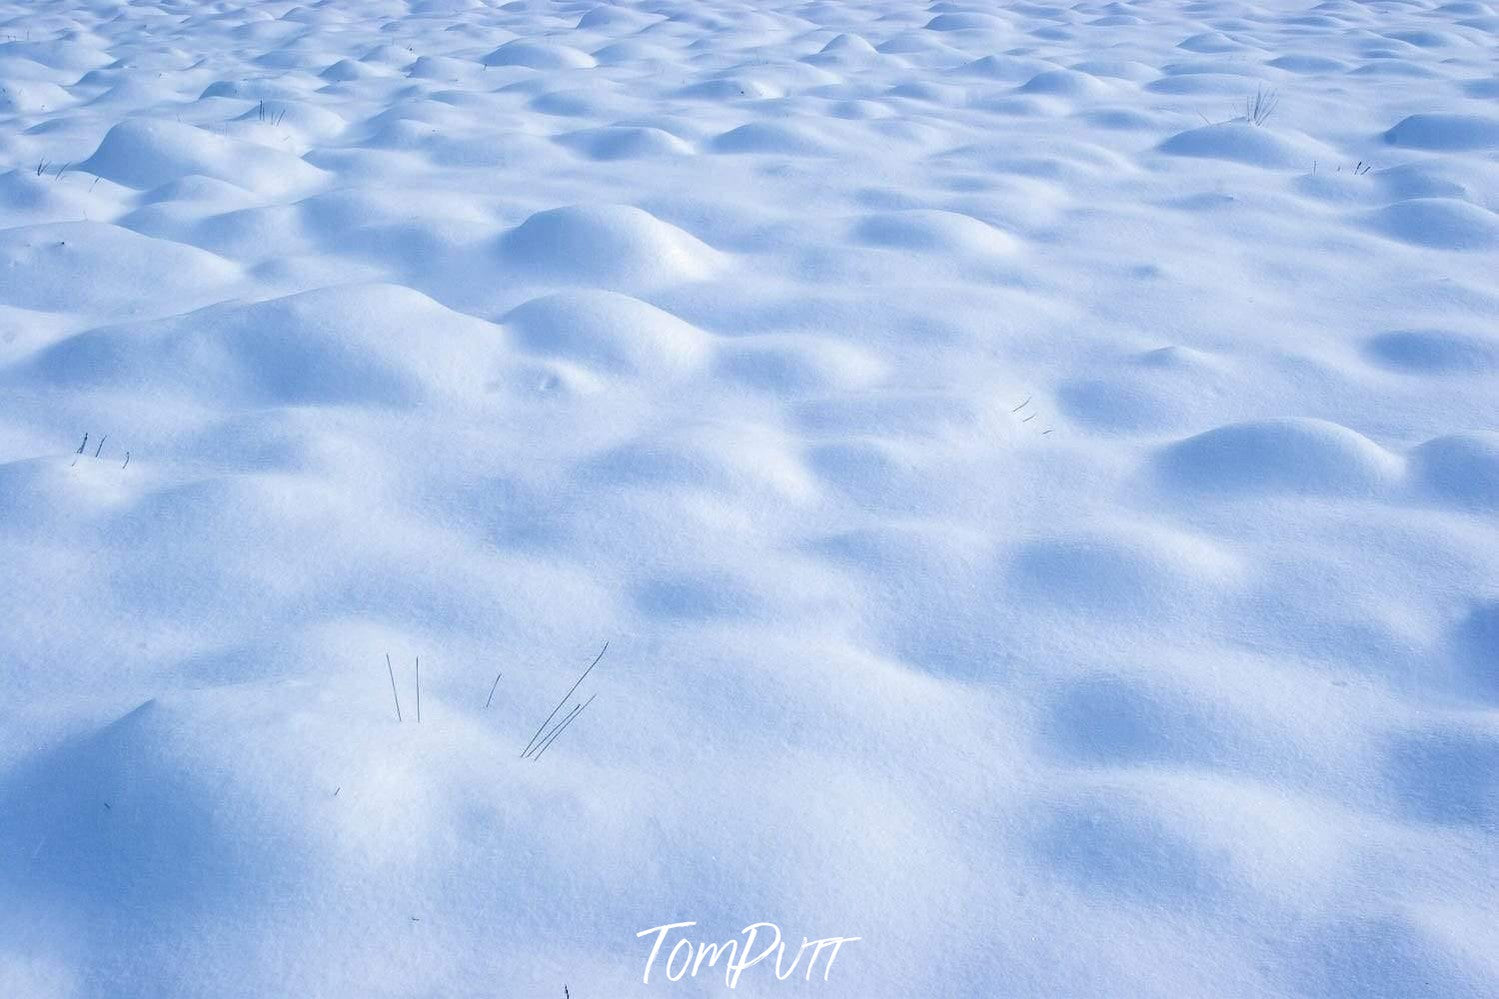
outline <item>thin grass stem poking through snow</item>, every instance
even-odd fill
[[[539,741],[543,732],[570,698],[583,681],[592,671],[603,657],[608,647],[608,642],[606,641],[597,657],[584,671],[558,704],[546,718],[528,743],[520,757],[524,759],[531,755],[533,748]]]
[[[416,657],[415,673],[416,695],[416,702],[417,722],[421,723],[421,702],[420,679],[420,662],[419,657]]]
[[[535,754],[534,760],[539,760],[543,754],[557,738],[583,711],[598,696],[594,694],[585,702],[576,706],[565,719],[540,746]]]
[[[575,703],[556,725],[552,726],[537,744],[532,754],[532,759],[539,758],[540,752],[550,741],[572,718],[578,711],[581,706]]]
[[[488,697],[486,701],[485,708],[488,709],[492,702],[499,681],[503,672],[497,673],[497,674]]]
[[[1245,106],[1245,117],[1248,122],[1256,126],[1262,126],[1274,112],[1278,106],[1279,97],[1276,91],[1272,90],[1267,91],[1262,88],[1258,88],[1254,96],[1246,99]]]
[[[400,708],[398,694],[392,666],[388,652],[387,655],[387,665],[391,683],[392,691],[398,718],[398,722],[403,721]]]

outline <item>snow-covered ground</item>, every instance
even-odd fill
[[[1068,996],[1492,996],[1499,993],[1499,10],[1493,0],[996,3],[977,0],[518,0],[4,0],[0,19],[0,995],[17,999],[231,997],[839,996],[884,999]],[[763,920],[792,940],[850,937],[830,971],[750,966],[730,992],[723,961],[669,982],[665,962],[678,937],[723,943]],[[553,719],[594,698],[538,759],[526,742],[607,641],[608,651]],[[648,970],[653,926],[686,921]]]

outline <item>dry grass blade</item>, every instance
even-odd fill
[[[387,652],[387,664],[398,718],[398,722],[403,720],[401,714],[396,684],[389,655]]]
[[[1278,96],[1276,91],[1259,88],[1254,96],[1246,99],[1245,110],[1245,118],[1253,125],[1262,126],[1274,112],[1278,106]]]
[[[577,706],[573,710],[560,726],[556,729],[536,752],[535,759],[539,760],[541,756],[567,727],[571,724],[594,699],[597,695],[591,695],[587,701]]]
[[[598,656],[582,674],[544,721],[534,734],[521,755],[522,760],[530,755],[533,748],[541,737],[542,733],[552,721],[568,700],[602,658],[608,647],[608,642],[606,641]]]

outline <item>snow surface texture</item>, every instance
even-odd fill
[[[712,941],[766,919],[792,937],[855,936],[824,983],[747,970],[735,995],[889,996],[1493,996],[1499,993],[1499,91],[1494,0],[998,3],[843,0],[152,2],[0,1],[0,615],[0,995],[15,997],[529,997],[729,994],[720,973],[642,986],[647,927],[689,919]],[[610,651],[580,692],[597,700],[536,764],[518,759],[526,739],[607,638]],[[1278,105],[1260,126],[1245,120],[1246,100],[1274,90]],[[407,721],[396,722],[384,655],[392,655]]]

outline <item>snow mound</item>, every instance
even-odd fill
[[[1011,56],[988,55],[960,66],[955,72],[999,81],[1020,82],[1030,79],[1049,71],[1048,64],[1040,60]]]
[[[0,60],[19,59],[78,76],[89,71],[110,65],[116,61],[102,49],[103,45],[92,45],[83,40],[64,36],[45,41],[17,39],[15,33],[5,35],[8,40],[0,45]]]
[[[1417,198],[1449,198],[1472,201],[1468,185],[1471,180],[1458,171],[1454,171],[1448,164],[1428,160],[1405,164],[1377,172],[1376,177],[1381,187],[1388,192],[1392,200],[1407,200]]]
[[[179,317],[142,324],[106,327],[71,336],[42,352],[29,366],[37,377],[55,384],[141,390],[224,405],[339,405],[408,406],[428,397],[482,394],[486,380],[486,356],[491,375],[499,368],[503,334],[492,325],[450,311],[411,289],[386,284],[323,289],[250,305],[218,305]]]
[[[651,285],[696,280],[709,276],[720,268],[723,256],[690,234],[636,207],[613,205],[589,205],[558,208],[535,213],[501,239],[501,249],[505,259],[522,272],[570,283],[633,284]]]
[[[29,115],[65,109],[76,102],[67,90],[51,82],[12,79],[0,81],[0,115]]]
[[[840,33],[830,40],[819,50],[821,54],[843,54],[863,56],[877,55],[876,48],[860,35],[848,33]]]
[[[92,214],[107,217],[109,213],[118,211],[118,189],[92,192],[74,185],[58,183],[55,174],[43,178],[36,170],[17,169],[0,173],[0,208],[12,225],[42,224],[68,218],[83,218]]]
[[[737,77],[721,77],[686,86],[675,93],[677,97],[699,99],[719,102],[738,100],[761,100],[783,96],[779,89],[766,82]]]
[[[1171,445],[1160,454],[1159,467],[1167,483],[1196,491],[1248,496],[1281,492],[1338,495],[1358,495],[1382,491],[1396,482],[1402,474],[1402,460],[1351,429],[1329,421],[1310,419],[1286,419],[1222,426]]]
[[[143,287],[191,301],[222,294],[228,284],[241,276],[238,268],[227,260],[197,248],[168,240],[154,239],[117,226],[93,222],[72,222],[18,227],[0,231],[0,302],[40,311],[77,311],[94,314],[126,311],[138,305]]]
[[[152,700],[102,728],[56,749],[45,761],[46,771],[23,773],[0,790],[0,804],[10,818],[0,835],[29,828],[46,828],[51,834],[29,866],[27,877],[85,906],[107,899],[116,913],[169,922],[185,913],[206,911],[216,905],[244,912],[253,910],[256,893],[268,884],[291,889],[293,876],[310,873],[301,866],[310,858],[303,850],[279,851],[270,837],[278,833],[300,842],[299,833],[279,822],[256,799],[263,788],[218,780],[199,755],[213,742],[203,730],[192,733],[188,720]],[[243,828],[260,829],[261,836],[240,836]],[[10,841],[6,853],[22,852],[21,844]],[[33,857],[34,843],[23,850]]]
[[[471,61],[452,57],[421,55],[407,68],[407,75],[412,79],[455,82],[466,79],[482,71],[484,67]]]
[[[716,137],[711,144],[715,151],[727,153],[796,155],[801,156],[818,156],[830,153],[830,147],[818,130],[799,123],[758,122],[739,126]]]
[[[605,4],[591,8],[581,16],[576,26],[579,30],[613,30],[619,32],[633,32],[658,21],[659,16],[611,4]]]
[[[1009,30],[1009,25],[1001,18],[989,14],[970,12],[940,13],[925,24],[926,30],[941,32],[983,31],[1002,32]]]
[[[974,254],[1006,254],[1016,250],[1017,242],[1003,231],[970,216],[954,212],[934,210],[909,210],[865,216],[855,227],[855,237],[868,244],[892,248],[939,253]]]
[[[1499,149],[1499,118],[1470,114],[1421,113],[1408,116],[1384,133],[1384,140],[1391,145],[1406,148],[1437,151],[1457,151]]]
[[[676,136],[661,129],[647,126],[609,126],[600,128],[580,130],[561,137],[558,141],[592,159],[602,161],[622,160],[690,154],[694,151],[689,144]]]
[[[1032,77],[1018,88],[1018,92],[1028,94],[1039,94],[1071,98],[1091,98],[1107,95],[1111,89],[1100,80],[1089,74],[1072,70],[1059,69],[1040,73]]]
[[[324,69],[318,74],[320,78],[331,82],[342,83],[374,79],[389,78],[393,75],[390,69],[376,66],[366,62],[347,59],[341,59]]]
[[[1178,156],[1225,160],[1252,166],[1279,169],[1310,169],[1317,155],[1314,145],[1282,137],[1262,127],[1240,121],[1205,126],[1178,133],[1160,145],[1161,151]]]
[[[1218,31],[1211,31],[1196,34],[1185,39],[1178,44],[1179,48],[1193,52],[1207,54],[1217,54],[1243,51],[1247,47]]]
[[[1417,448],[1410,455],[1413,477],[1431,493],[1460,506],[1489,510],[1499,509],[1499,432],[1473,432],[1444,436],[1428,441]]]
[[[546,71],[593,68],[598,64],[593,57],[577,49],[563,45],[517,39],[505,43],[485,56],[482,61],[486,66],[517,66]]]
[[[138,498],[139,483],[111,474],[118,464],[82,463],[73,466],[71,460],[56,456],[0,463],[0,515],[11,528],[34,528],[53,530],[59,525],[82,518],[97,518],[125,510]]]
[[[572,361],[608,372],[669,377],[687,374],[702,368],[712,352],[712,341],[708,334],[658,308],[622,294],[591,290],[556,293],[529,301],[508,313],[501,322],[514,333],[517,343],[536,354]]]
[[[1499,245],[1499,215],[1464,201],[1447,198],[1416,198],[1395,203],[1366,215],[1366,222],[1374,230],[1400,241],[1428,248],[1458,251],[1483,251]]]
[[[271,148],[221,136],[193,126],[158,120],[132,120],[111,127],[95,153],[78,168],[136,189],[149,189],[196,173],[226,181],[250,190],[272,193],[312,185],[324,176],[322,172],[299,158]]]

